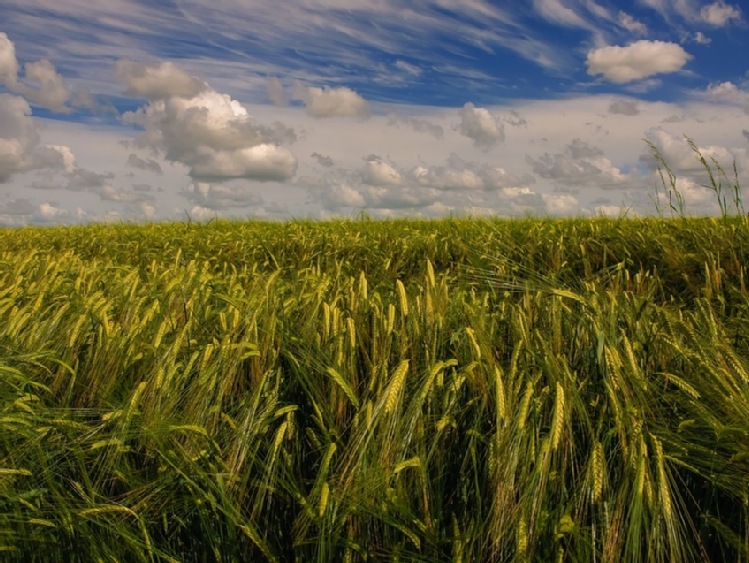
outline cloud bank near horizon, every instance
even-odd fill
[[[693,137],[703,155],[743,174],[749,171],[749,69],[735,69],[717,79],[708,78],[701,62],[729,30],[747,26],[741,9],[726,2],[676,3],[645,0],[636,12],[612,2],[537,0],[530,7],[508,11],[486,2],[426,4],[418,14],[391,2],[352,4],[344,14],[332,0],[290,4],[291,16],[281,19],[264,0],[257,3],[252,36],[241,34],[235,19],[247,8],[234,0],[217,0],[211,14],[196,2],[185,0],[182,13],[158,13],[139,1],[119,0],[123,21],[106,20],[112,41],[104,42],[102,23],[114,7],[93,6],[87,11],[78,0],[62,5],[12,0],[0,12],[23,23],[0,31],[0,225],[96,221],[228,217],[348,216],[363,211],[375,217],[532,214],[562,216],[653,212],[653,190],[659,179],[644,139],[655,145],[679,177],[679,186],[695,213],[717,212],[698,161],[683,136]],[[198,20],[204,31],[204,47],[168,57],[154,55],[172,49],[168,34]],[[90,22],[88,39],[100,56],[84,63],[78,38],[63,24],[74,16]],[[32,45],[39,21],[19,16],[43,7],[49,19],[49,38]],[[539,20],[559,27],[561,39],[547,39],[534,25]],[[512,54],[511,60],[496,77],[490,69],[499,52]],[[466,32],[459,44],[436,41],[456,28]],[[407,30],[413,39],[433,37],[430,49],[405,40]],[[123,35],[125,23],[143,36]],[[563,92],[549,90],[550,79],[563,86]],[[558,49],[570,40],[577,42],[573,49]],[[278,45],[281,29],[289,41]],[[663,33],[667,23],[675,37]]]

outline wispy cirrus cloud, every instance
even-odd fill
[[[30,56],[50,58],[67,74],[75,74],[78,84],[96,92],[96,78],[111,74],[111,63],[118,59],[149,60],[156,51],[166,58],[179,57],[183,66],[211,81],[211,71],[231,79],[230,65],[288,80],[295,79],[335,86],[361,84],[359,77],[367,75],[366,85],[387,83],[396,71],[413,84],[427,84],[444,74],[434,62],[434,44],[446,58],[461,57],[461,65],[466,71],[475,66],[473,53],[477,50],[490,55],[506,50],[534,65],[549,69],[568,68],[575,63],[565,51],[558,49],[548,37],[532,29],[524,19],[536,15],[523,9],[508,10],[482,0],[463,1],[432,0],[412,8],[396,0],[366,3],[317,0],[307,2],[289,1],[282,10],[269,0],[248,3],[237,0],[216,0],[209,5],[193,0],[180,0],[172,10],[136,0],[119,0],[94,4],[80,0],[52,4],[43,0],[7,0],[0,11],[9,28],[18,28],[17,41]],[[199,35],[203,44],[200,48],[174,51],[172,38]],[[90,45],[97,45],[97,59],[90,60]],[[461,84],[465,86],[475,79],[466,78]],[[100,83],[98,91],[108,85]]]
[[[737,6],[724,0],[719,0],[706,4],[692,0],[640,0],[640,3],[655,11],[667,22],[685,22],[693,24],[698,23],[708,24],[717,27],[721,27],[733,23],[741,22],[743,18],[742,10]]]

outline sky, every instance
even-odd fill
[[[672,171],[689,215],[718,214],[717,200],[687,137],[710,163],[714,158],[733,180],[733,165],[749,185],[749,4],[746,0],[531,0],[522,3],[505,0],[210,0],[1,0],[0,5],[0,225],[207,220],[357,217],[528,216],[578,217],[648,215],[669,207],[651,149],[657,149]]]

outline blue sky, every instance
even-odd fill
[[[657,178],[644,138],[655,144],[673,167],[692,213],[713,213],[717,209],[683,136],[691,136],[705,155],[749,171],[749,61],[749,10],[742,2],[693,0],[641,0],[629,3],[598,0],[537,0],[521,3],[475,0],[430,0],[415,4],[398,0],[233,0],[148,2],[129,0],[3,0],[0,15],[0,224],[57,223],[227,217],[351,216],[363,211],[375,217],[474,214],[569,216],[653,212]]]

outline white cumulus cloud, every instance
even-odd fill
[[[504,127],[501,118],[497,116],[485,108],[477,107],[472,103],[468,101],[459,112],[460,120],[459,131],[465,136],[473,140],[474,145],[486,149],[491,147],[504,140],[505,136]]]
[[[37,148],[34,152],[33,159],[35,164],[34,168],[62,170],[69,175],[74,173],[77,168],[76,159],[72,151],[69,147],[60,145],[45,145]]]
[[[392,166],[376,156],[371,156],[367,158],[365,170],[363,176],[363,182],[372,185],[398,185],[402,183],[402,178],[400,173]]]
[[[561,193],[543,193],[541,196],[547,212],[554,215],[571,215],[579,210],[579,204],[577,199],[573,195]]]
[[[706,92],[709,99],[735,104],[741,106],[746,114],[749,114],[749,91],[743,90],[729,80],[721,83],[709,85]]]
[[[345,207],[358,208],[366,206],[366,201],[363,195],[353,187],[347,183],[339,182],[334,182],[322,192],[320,202],[324,208],[330,211],[335,211]]]
[[[31,109],[27,101],[18,96],[7,94],[0,94],[0,183],[7,182],[13,175],[36,169],[59,169],[67,171],[72,170],[75,165],[75,159],[69,147],[56,145],[40,145],[40,138],[36,125],[31,116]]]
[[[41,218],[49,220],[54,220],[67,215],[66,211],[49,203],[45,202],[38,205],[38,214]]]
[[[726,98],[733,99],[740,95],[740,90],[736,85],[729,81],[716,84],[709,84],[707,91],[709,96],[715,98]]]
[[[146,106],[134,112],[125,113],[124,121],[139,125],[145,129],[138,142],[163,154],[165,160],[182,163],[189,168],[189,175],[196,180],[220,181],[235,178],[245,178],[263,181],[281,181],[290,179],[296,173],[297,159],[285,145],[296,140],[294,131],[277,122],[270,126],[259,124],[241,103],[186,75],[182,70],[163,64],[150,67],[129,64],[120,67],[119,75],[126,80],[130,88],[151,99]],[[164,79],[167,75],[179,78],[174,84]],[[138,78],[135,82],[127,81],[134,75]]]
[[[441,166],[418,166],[412,170],[411,175],[415,184],[444,191],[470,191],[474,190],[491,191],[499,191],[518,188],[522,189],[536,180],[529,174],[520,176],[509,173],[504,168],[487,164],[482,164],[464,160],[453,154],[447,160],[446,164]]]
[[[529,157],[525,158],[535,174],[559,184],[571,187],[591,186],[603,189],[619,188],[636,184],[639,178],[635,172],[627,173],[613,164],[611,160],[605,157],[603,152],[600,148],[591,145],[580,139],[575,139],[566,146],[563,153],[550,154],[546,153],[537,158]]]
[[[717,27],[725,26],[729,22],[733,20],[741,20],[741,10],[733,5],[729,5],[722,1],[718,1],[703,7],[700,11],[700,16],[703,21]]]
[[[192,207],[188,215],[189,215],[190,220],[199,221],[208,221],[214,219],[218,217],[218,213],[216,210],[201,206],[197,205]]]
[[[12,92],[23,95],[27,100],[36,105],[58,112],[66,112],[70,111],[66,104],[71,96],[71,91],[62,76],[58,74],[53,64],[48,60],[44,59],[34,62],[27,62],[24,66],[24,76],[19,78],[19,65],[16,57],[14,44],[5,33],[0,33],[0,84],[4,84]]]
[[[18,64],[15,53],[15,47],[13,43],[8,37],[6,33],[0,32],[0,83],[10,87],[16,84],[18,71]]]
[[[26,63],[24,67],[24,82],[14,87],[15,91],[22,94],[33,103],[56,112],[64,113],[70,111],[66,104],[70,98],[71,92],[62,76],[58,74],[53,64],[45,59],[36,62]]]
[[[617,83],[625,83],[660,74],[675,72],[681,69],[692,57],[679,45],[675,43],[653,40],[640,40],[623,47],[619,46],[607,46],[592,50],[588,53],[586,62],[588,69],[588,74],[593,75],[601,74],[609,81]]]
[[[267,143],[234,150],[217,150],[204,146],[192,157],[190,175],[196,178],[213,179],[218,180],[230,178],[246,178],[264,181],[282,181],[290,178],[296,173],[297,160],[287,148]]]
[[[151,100],[161,100],[175,97],[192,98],[196,96],[206,87],[204,83],[190,75],[172,63],[167,61],[156,64],[151,64],[126,60],[118,60],[115,66],[115,72],[118,79],[125,84],[127,95],[141,97]]]
[[[322,87],[306,86],[298,82],[294,86],[294,93],[295,99],[300,100],[305,104],[307,114],[317,118],[334,117],[355,117],[364,118],[370,116],[370,108],[368,103],[363,97],[353,90],[347,87]]]
[[[695,151],[690,148],[683,136],[673,134],[657,126],[646,133],[646,139],[652,143],[673,172],[679,177],[685,176],[701,184],[710,183],[706,172]],[[719,145],[697,145],[698,150],[708,163],[712,163],[714,158],[726,171],[731,171],[733,162],[736,163],[740,176],[745,170],[749,170],[749,150],[742,147],[731,147]],[[649,151],[640,156],[653,170],[657,164]]]

